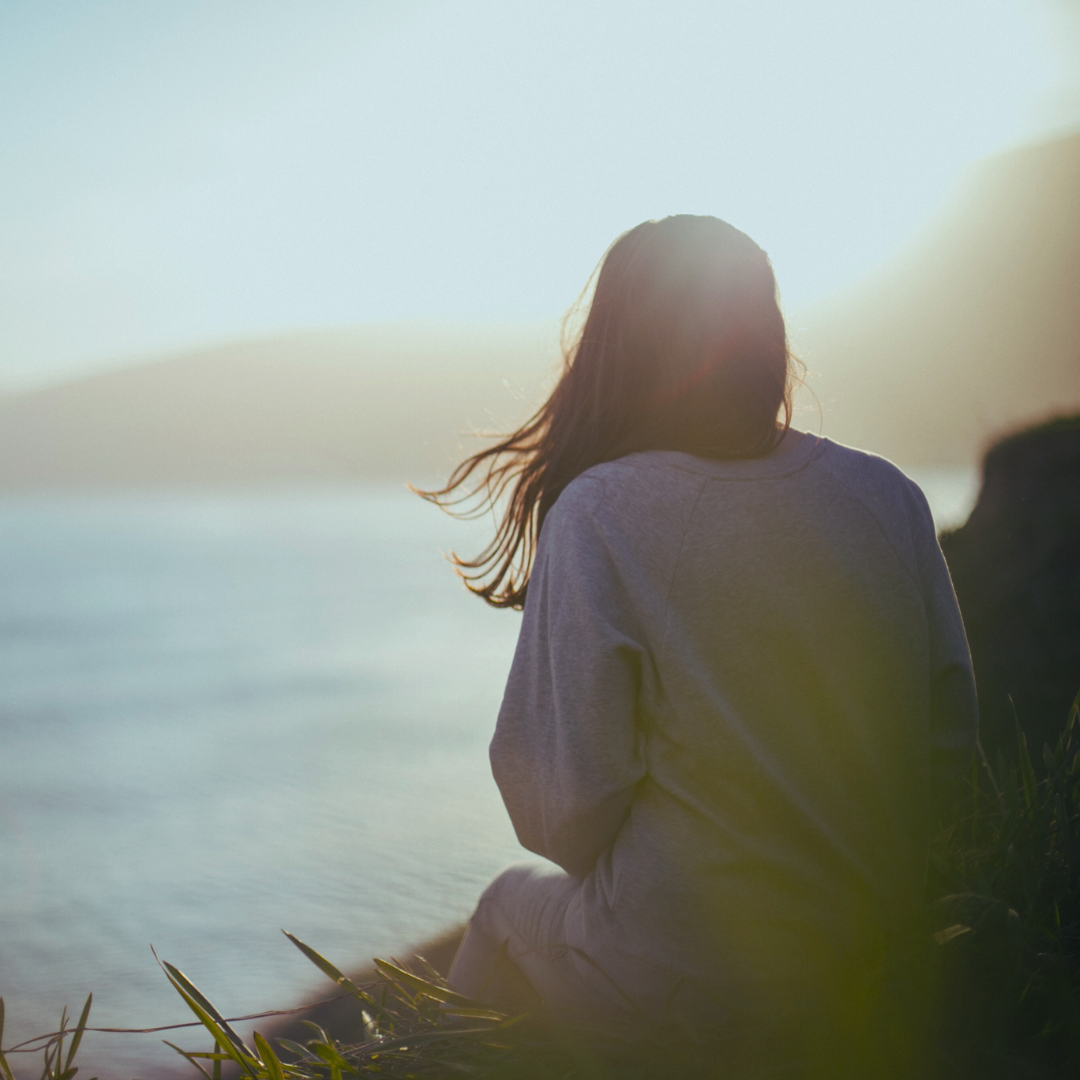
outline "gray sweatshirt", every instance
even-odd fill
[[[521,843],[582,881],[565,917],[567,942],[627,995],[653,1006],[685,984],[730,996],[751,983],[782,982],[823,962],[864,962],[922,901],[936,783],[963,771],[977,733],[976,696],[963,625],[926,501],[918,487],[885,459],[807,435],[758,460],[712,461],[672,451],[639,453],[589,469],[564,489],[542,527],[516,652],[490,752],[493,771]]]

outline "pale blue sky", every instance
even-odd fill
[[[150,353],[280,329],[420,317],[469,320],[537,320],[555,317],[573,300],[608,242],[641,219],[682,211],[716,213],[745,229],[772,253],[787,304],[803,303],[841,288],[888,257],[939,204],[970,161],[1071,120],[1072,45],[1063,14],[1076,0],[557,0],[527,4],[485,0],[0,0],[0,386],[32,383]]]

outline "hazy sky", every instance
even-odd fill
[[[1068,21],[1079,0],[557,0],[152,0],[0,0],[0,384],[22,384],[141,354],[276,329],[416,317],[516,320],[552,318],[573,300],[605,247],[619,232],[645,218],[681,211],[715,213],[744,228],[772,253],[788,306],[838,289],[892,253],[941,201],[966,163],[1080,116],[1066,90],[1074,72]]]

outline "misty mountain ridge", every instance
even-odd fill
[[[1073,412],[1080,406],[1080,133],[992,157],[974,168],[943,210],[896,260],[832,301],[798,313],[793,340],[810,368],[809,384],[822,404],[825,434],[911,464],[974,463],[993,437],[1051,414]]]
[[[428,482],[441,478],[477,442],[473,433],[499,431],[514,423],[542,397],[541,385],[553,379],[558,327],[413,324],[392,323],[352,328],[299,332],[210,348],[0,398],[0,488],[128,487],[381,479]]]
[[[136,487],[383,479],[435,483],[479,444],[469,433],[509,431],[534,410],[552,384],[559,360],[558,325],[490,326],[423,322],[299,332],[204,349],[21,393],[0,395],[0,489]],[[833,300],[796,312],[789,318],[794,347],[809,365],[808,389],[799,393],[796,425],[909,464],[973,464],[991,437],[1046,415],[1080,409],[1080,133],[996,156],[975,168],[950,203],[898,259]]]

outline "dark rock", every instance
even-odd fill
[[[1017,754],[1016,721],[1024,731],[1035,767],[1041,768],[1043,743],[1054,744],[1080,685],[1080,416],[1061,417],[1002,439],[985,454],[980,499],[965,526],[941,537],[967,629],[978,684],[982,742],[992,762],[999,748],[1010,761]]]

